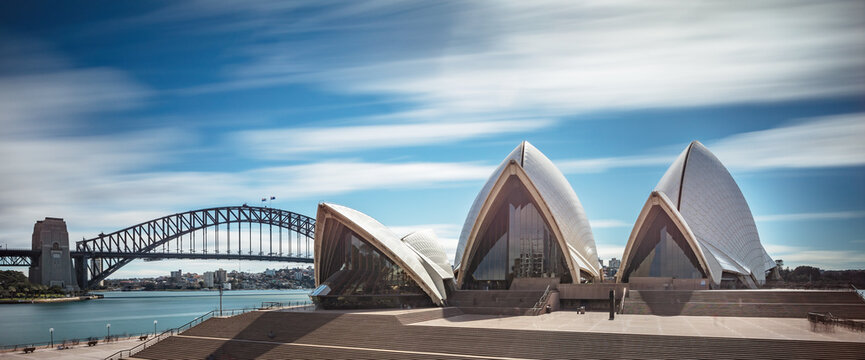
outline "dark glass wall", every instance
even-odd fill
[[[484,219],[474,245],[476,249],[469,265],[463,287],[470,289],[486,288],[495,289],[507,289],[514,278],[535,278],[546,277],[571,279],[558,242],[527,190],[516,177],[512,176],[505,184],[498,198],[494,200],[491,215]]]
[[[329,258],[322,275],[326,280],[322,282],[330,287],[331,291],[328,295],[339,295],[343,296],[354,295],[421,295],[425,294],[404,270],[355,233],[342,224],[334,223],[335,227],[329,225],[325,235],[337,238],[331,241],[326,241],[333,257]]]
[[[631,276],[638,277],[667,277],[685,279],[691,279],[706,278],[695,255],[684,236],[666,213],[659,207],[654,207],[650,211],[642,228],[638,234],[635,243],[636,248],[632,250],[631,256],[622,278],[626,283]]]

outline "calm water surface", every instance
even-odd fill
[[[107,332],[106,324],[111,324],[110,330],[113,335],[153,332],[153,321],[158,321],[156,330],[160,331],[179,326],[209,311],[219,308],[219,296],[217,291],[160,291],[156,292],[104,292],[104,299],[52,304],[0,304],[0,345],[32,343],[49,341],[49,328],[54,328],[54,343],[67,338],[105,337]],[[234,309],[260,306],[264,301],[285,302],[309,302],[308,290],[236,290],[223,292],[223,309]]]

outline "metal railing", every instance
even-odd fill
[[[618,313],[621,314],[622,314],[624,310],[625,300],[627,296],[628,289],[627,287],[623,287],[622,300],[621,300]]]
[[[544,305],[545,305],[551,292],[551,286],[547,285],[546,289],[540,298],[531,309],[530,311],[533,316],[539,315],[544,309]]]
[[[171,336],[179,334],[213,317],[230,317],[253,311],[264,310],[281,309],[286,308],[291,310],[304,311],[308,311],[313,304],[309,302],[302,302],[263,302],[261,307],[253,308],[213,310],[190,321],[178,327],[166,330],[157,336],[148,339],[130,349],[119,351],[105,358],[105,360],[117,360],[131,357],[137,353]]]
[[[864,303],[865,301],[865,295],[864,297],[861,291],[860,293],[860,289],[856,288],[852,283],[849,283],[849,285],[853,290],[860,298]]]

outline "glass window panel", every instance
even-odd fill
[[[686,279],[706,278],[695,255],[684,237],[666,213],[658,207],[654,207],[650,212],[635,242],[636,247],[623,276],[623,281],[627,282],[631,276],[638,277],[666,277]]]
[[[570,277],[557,240],[526,189],[516,177],[511,177],[506,183],[492,207],[494,215],[484,219],[475,244],[475,251],[469,263],[467,275],[464,284],[464,288],[475,289],[507,289],[514,278],[547,277],[557,277],[569,283]]]
[[[333,231],[337,240],[333,246],[338,250],[338,254],[327,268],[330,272],[322,275],[327,279],[323,282],[331,288],[330,295],[419,295],[424,293],[421,289],[401,267],[393,262],[371,245],[345,226],[338,224]]]

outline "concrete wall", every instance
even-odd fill
[[[637,290],[709,290],[711,281],[707,279],[677,279],[666,277],[631,277],[628,284],[630,289]]]
[[[558,288],[561,299],[601,300],[609,299],[609,290],[615,290],[615,295],[617,300],[621,298],[625,288],[628,287],[628,284],[616,283],[596,283],[592,284],[559,284]]]
[[[514,278],[509,289],[510,290],[537,290],[544,291],[548,285],[552,289],[556,289],[559,285],[559,278]]]

